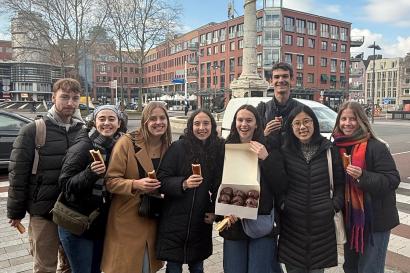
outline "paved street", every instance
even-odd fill
[[[397,204],[399,211],[401,224],[392,231],[388,248],[388,254],[386,270],[389,273],[410,272],[410,169],[409,167],[410,157],[410,121],[376,120],[374,127],[377,135],[389,143],[391,151],[401,174],[402,182],[397,192]],[[31,272],[32,264],[32,260],[28,252],[28,244],[27,233],[21,235],[7,223],[6,214],[6,206],[8,183],[5,171],[4,172],[0,174],[0,273],[7,272]],[[223,272],[222,265],[222,239],[215,232],[213,236],[214,248],[214,253],[210,258],[205,261],[206,272],[218,273]],[[337,273],[342,272],[341,265],[343,258],[339,255],[339,267],[329,269],[325,272]],[[28,223],[27,217],[22,223],[27,227]],[[185,272],[188,272],[185,266]],[[164,269],[159,272],[165,272]]]

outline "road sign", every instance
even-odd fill
[[[384,99],[383,100],[383,104],[389,104],[390,103],[390,99],[386,98]]]
[[[3,89],[2,91],[6,92],[10,91],[10,79],[2,79],[2,85],[3,85],[2,89]]]
[[[117,88],[117,80],[114,80],[109,82],[110,84],[110,88],[115,89]]]

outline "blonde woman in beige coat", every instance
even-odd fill
[[[151,102],[144,108],[141,121],[141,128],[120,138],[113,149],[106,176],[106,185],[108,190],[113,193],[112,203],[109,211],[102,264],[102,272],[107,273],[152,273],[157,271],[163,266],[162,262],[156,259],[154,246],[156,238],[157,223],[155,219],[138,216],[138,208],[141,198],[141,194],[151,192],[160,187],[160,181],[146,177],[147,173],[158,168],[163,155],[168,148],[172,138],[169,123],[169,117],[162,103]]]

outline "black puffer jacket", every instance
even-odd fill
[[[279,197],[279,195],[283,193],[286,186],[286,175],[284,167],[282,155],[277,149],[273,149],[265,160],[259,160],[260,174],[260,189],[261,196],[258,211],[258,215],[269,215],[273,207],[273,201]],[[250,238],[244,233],[241,221],[238,221],[233,225],[219,234],[224,238],[230,240],[244,240]],[[275,230],[274,228],[268,236],[275,236]],[[277,224],[278,222],[279,218],[276,210],[275,213],[275,217]]]
[[[222,152],[218,158],[218,163],[213,165],[218,167],[218,169],[209,169],[204,166],[208,165],[204,158],[200,159],[203,181],[198,188],[183,191],[182,184],[192,173],[191,168],[191,164],[197,162],[189,162],[189,155],[186,140],[182,139],[172,144],[165,155],[160,166],[158,174],[158,178],[161,183],[161,190],[165,195],[164,203],[161,217],[159,223],[157,241],[157,259],[182,263],[192,263],[202,261],[209,257],[212,253],[212,225],[204,222],[205,212],[214,212],[216,194],[221,181],[222,165]]]
[[[30,215],[49,217],[51,216],[50,212],[59,194],[58,179],[62,164],[62,160],[66,153],[68,148],[73,144],[76,137],[83,125],[82,123],[77,123],[69,128],[68,132],[65,127],[58,125],[51,119],[44,117],[46,125],[46,142],[39,152],[40,156],[37,175],[32,175],[31,173],[35,150],[35,143],[36,127],[34,122],[27,125],[20,130],[19,134],[14,143],[10,159],[9,172],[9,178],[10,184],[7,205],[7,214],[9,219],[23,219],[27,210]]]
[[[67,206],[85,215],[88,215],[99,207],[100,214],[91,227],[84,236],[90,238],[103,238],[105,230],[106,221],[108,216],[109,203],[110,199],[105,189],[103,180],[104,178],[91,171],[90,165],[93,160],[88,150],[95,149],[99,149],[105,160],[106,167],[108,165],[109,157],[111,153],[113,142],[108,139],[107,143],[110,143],[110,148],[101,146],[93,142],[100,135],[96,132],[89,137],[89,133],[84,129],[79,134],[74,145],[70,147],[63,161],[63,164],[59,180],[59,184],[65,198],[63,201]]]
[[[396,195],[395,191],[398,187],[400,183],[400,176],[390,152],[385,144],[373,138],[369,139],[365,155],[366,167],[360,179],[359,187],[365,194],[365,198],[371,201],[372,212],[373,220],[372,218],[373,230],[375,232],[384,232],[390,230],[399,224],[399,217],[396,205]]]
[[[301,151],[296,151],[287,147],[282,149],[285,160],[285,166],[288,177],[288,184],[286,194],[283,199],[284,200],[283,209],[281,216],[281,232],[279,240],[279,256],[280,262],[300,268],[305,268],[309,270],[337,266],[337,248],[333,218],[335,211],[339,211],[343,207],[344,201],[344,177],[340,159],[337,153],[336,149],[332,149],[333,169],[333,173],[335,189],[333,200],[330,199],[330,184],[326,151],[332,146],[329,140],[324,139],[308,164],[305,158]]]

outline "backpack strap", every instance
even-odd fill
[[[37,170],[39,162],[39,150],[45,145],[46,137],[46,126],[45,122],[43,118],[41,118],[35,120],[36,129],[35,142],[35,154],[32,169],[32,174],[37,174]]]

